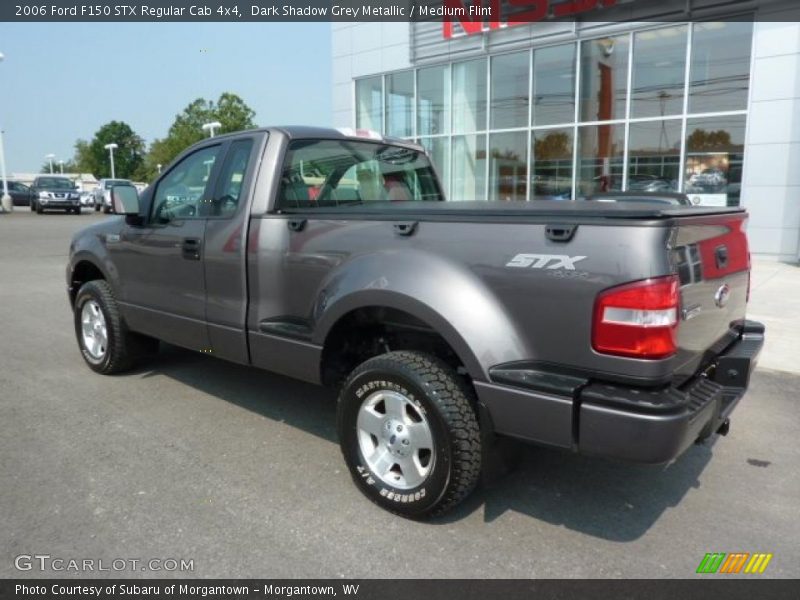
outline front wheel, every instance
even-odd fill
[[[107,282],[103,280],[94,280],[83,284],[77,294],[74,306],[74,323],[77,339],[82,356],[91,369],[102,374],[112,374],[121,372],[131,368],[140,357],[158,346],[156,340],[128,331],[122,320],[117,303]]]
[[[339,397],[337,421],[341,448],[346,462],[357,485],[366,496],[383,508],[406,517],[418,518],[446,513],[469,495],[478,482],[481,466],[481,441],[473,390],[451,367],[435,357],[417,352],[398,351],[372,358],[355,369],[346,382]]]

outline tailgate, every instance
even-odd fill
[[[738,337],[745,314],[749,288],[749,252],[745,229],[747,216],[745,212],[678,219],[673,254],[680,282],[680,325],[678,331],[679,354],[676,375],[678,379],[690,376]]]

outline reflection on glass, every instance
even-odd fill
[[[587,196],[592,194],[613,191],[620,191],[622,187],[622,182],[624,155],[624,125],[596,125],[580,127],[579,131],[578,158],[578,195]]]
[[[485,134],[475,135],[453,136],[451,200],[485,200],[486,196],[486,138]]]
[[[582,121],[602,121],[625,118],[626,112],[628,55],[629,35],[584,41],[581,45],[581,105],[580,112]]]
[[[573,122],[575,118],[575,60],[576,48],[575,43],[547,48],[539,49],[534,52],[533,99],[533,125],[538,126]]]
[[[487,105],[487,75],[486,68],[487,64],[485,59],[480,59],[453,64],[453,83],[452,87],[453,107],[453,132],[460,132],[481,131],[486,129]]]
[[[533,132],[532,145],[532,185],[531,200],[568,200],[572,198],[573,148],[573,129],[538,130]]]
[[[382,131],[382,81],[381,77],[373,77],[356,81],[356,123],[358,128],[369,129],[380,132]]]
[[[386,134],[399,137],[408,137],[413,134],[412,127],[414,90],[413,71],[386,75]]]
[[[514,201],[525,201],[527,197],[527,132],[509,132],[490,135],[490,161],[489,200]]]
[[[431,135],[449,132],[449,81],[450,75],[449,68],[445,66],[421,69],[418,71],[417,90],[418,98],[417,103],[418,135]]]
[[[646,192],[677,192],[680,169],[681,123],[679,119],[638,123],[632,123],[630,127],[628,180],[627,187],[629,191]]]
[[[699,113],[747,109],[753,24],[745,22],[721,22],[719,23],[698,23],[694,25],[691,63],[689,113]]]
[[[688,33],[688,26],[678,26],[635,33],[633,68],[633,83],[631,107],[631,116],[635,118],[680,114],[683,110],[686,52]]]
[[[449,141],[449,137],[437,137],[433,138],[421,138],[420,143],[429,151],[431,160],[444,188],[446,197],[449,197],[449,180],[450,162]]]
[[[507,129],[527,126],[528,122],[529,88],[529,75],[530,69],[528,52],[497,56],[492,59],[491,76],[491,104],[490,108],[491,122],[491,127],[495,129]]]
[[[742,170],[745,130],[745,117],[743,116],[689,119],[687,123],[685,178],[684,190],[695,204],[718,206],[738,206],[740,201]]]

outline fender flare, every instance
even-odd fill
[[[334,270],[321,284],[312,313],[314,328],[311,342],[323,346],[331,330],[342,317],[360,308],[385,307],[402,311],[422,321],[443,337],[460,358],[471,377],[479,381],[488,381],[488,371],[493,365],[525,359],[531,353],[505,308],[482,280],[460,263],[420,250],[387,250],[353,258]]]

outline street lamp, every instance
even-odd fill
[[[104,146],[105,149],[109,150],[110,157],[111,173],[111,178],[114,179],[115,177],[114,154],[114,150],[118,148],[118,145],[115,143],[109,143]]]
[[[63,168],[64,162],[63,160],[59,160],[58,162],[60,169],[60,174],[64,175],[63,174]]]
[[[53,160],[55,157],[55,155],[51,153],[44,156],[49,162],[49,170],[50,174],[53,174],[54,170],[53,169]]]
[[[162,164],[158,163],[160,164],[157,164],[157,168],[158,174],[160,174],[162,170]]]
[[[202,129],[205,131],[209,131],[209,137],[214,137],[216,128],[217,129],[222,126],[220,122],[216,121],[212,122],[209,122],[202,125]]]
[[[4,151],[3,134],[2,128],[0,126],[0,168],[2,179],[2,198],[0,198],[0,204],[3,212],[13,212],[13,204],[12,199],[8,192],[7,174],[6,171]],[[4,54],[0,51],[0,62],[2,62],[4,58]]]

